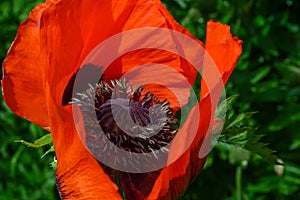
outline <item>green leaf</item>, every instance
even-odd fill
[[[19,142],[24,144],[28,146],[28,147],[39,148],[41,147],[52,143],[52,138],[50,133],[48,134],[43,136],[32,143],[30,142],[28,142],[24,140],[17,140],[14,142]]]
[[[225,128],[225,130],[222,134],[219,139],[219,142],[235,146],[249,151],[252,153],[256,154],[262,158],[264,160],[269,163],[273,164],[277,164],[277,160],[278,160],[277,156],[274,155],[274,151],[267,146],[268,144],[262,142],[261,139],[265,136],[261,134],[256,134],[256,128],[246,127],[248,126],[240,127],[234,127],[233,128],[232,123],[228,125],[232,128],[228,129]],[[247,120],[247,117],[243,118]],[[246,115],[244,116],[248,116],[250,115]]]
[[[50,148],[51,149],[49,149],[40,157],[42,158],[48,154],[52,152],[55,152],[53,144]]]
[[[227,129],[235,127],[239,127],[244,125],[244,127],[246,122],[247,124],[247,122],[253,115],[257,113],[258,112],[247,112],[245,113],[238,114],[234,116],[233,116],[225,122],[225,128]]]
[[[269,66],[265,66],[267,67],[264,67],[260,69],[259,69],[255,72],[255,76],[252,78],[251,83],[254,84],[258,83],[260,81],[268,75],[271,70],[271,67]]]
[[[216,110],[215,116],[217,117],[219,116],[223,116],[223,113],[226,113],[227,111],[231,106],[234,102],[238,96],[239,95],[234,95],[230,97],[229,97],[221,102],[218,106]]]
[[[175,0],[175,1],[182,9],[186,9],[187,7],[187,5],[185,1],[183,0]]]
[[[237,148],[241,148],[250,152],[256,154],[261,157],[266,161],[272,164],[277,164],[278,158],[272,153],[276,152],[272,150],[267,146],[268,144],[262,142],[261,139],[265,136],[261,134],[256,134],[257,127],[255,128],[248,126],[249,122],[254,114],[258,112],[245,112],[247,113],[242,113],[234,115],[227,116],[227,118],[225,122],[223,131],[218,140],[218,142],[225,144],[231,145]],[[232,96],[223,101],[218,107],[216,115],[220,115],[220,113],[226,112],[233,103],[237,96]]]
[[[54,158],[53,160],[50,164],[50,165],[55,171],[57,167],[57,161],[55,157]]]

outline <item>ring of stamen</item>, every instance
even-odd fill
[[[99,82],[96,86],[89,85],[89,89],[77,95],[78,98],[72,98],[72,103],[79,105],[84,118],[86,133],[86,143],[92,154],[100,156],[105,155],[109,155],[113,145],[126,151],[132,153],[151,153],[157,158],[157,150],[168,151],[168,145],[176,135],[178,122],[174,116],[171,108],[169,108],[169,104],[166,100],[160,101],[153,93],[149,92],[143,94],[144,86],[137,87],[137,89],[133,89],[133,85],[124,80],[115,80],[109,84],[103,81]],[[111,142],[107,143],[101,139],[102,133]],[[96,116],[97,116],[93,119],[89,116]],[[119,162],[120,158],[115,158]]]

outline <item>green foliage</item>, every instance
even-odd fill
[[[49,134],[44,135],[38,139],[33,142],[29,142],[24,140],[17,140],[14,142],[19,142],[24,144],[29,147],[35,148],[39,148],[43,147],[47,145],[51,145],[51,147],[40,157],[42,158],[48,154],[52,152],[55,152],[54,147],[52,143],[52,138],[51,133],[47,133]],[[51,165],[53,168],[57,168],[55,166],[55,161],[53,161],[52,163],[51,161]]]
[[[26,140],[17,140],[14,142],[19,142],[24,144],[28,146],[28,147],[39,148],[43,146],[48,145],[52,143],[52,138],[50,133],[49,133],[34,141],[33,143],[25,141]]]
[[[224,135],[218,139],[224,143],[219,143],[210,154],[204,169],[186,192],[182,199],[192,200],[205,199],[246,199],[269,200],[300,199],[300,164],[299,160],[300,140],[299,134],[300,110],[299,98],[300,94],[300,24],[299,19],[300,1],[290,0],[277,0],[273,1],[253,0],[212,0],[208,1],[200,0],[164,0],[164,3],[177,20],[205,43],[205,27],[208,20],[213,19],[230,25],[232,32],[244,41],[243,48],[243,53],[227,85],[227,96],[238,94],[238,99],[232,105],[232,111],[227,113],[229,119],[226,123]],[[56,167],[51,153],[42,158],[43,154],[49,149],[49,145],[37,149],[29,148],[13,141],[18,140],[33,141],[45,135],[45,131],[14,115],[6,106],[0,96],[0,139],[1,143],[0,150],[1,159],[0,168],[1,175],[0,192],[0,199],[58,199],[55,184],[55,175],[51,166]],[[16,34],[20,22],[26,19],[31,8],[41,0],[1,0],[0,5],[0,60],[4,59],[7,51]],[[276,150],[276,156],[283,160],[284,165],[279,165],[268,164],[267,160],[274,161],[275,157],[268,148]],[[254,116],[248,111],[259,111]],[[247,149],[259,155],[252,154],[242,148]],[[241,148],[223,142],[239,145]],[[244,113],[237,116],[233,113]]]
[[[45,131],[38,127],[14,115],[5,105],[2,100],[0,108],[1,108],[0,117],[0,128],[1,132],[0,137],[1,145],[0,152],[1,158],[0,169],[1,173],[0,194],[0,199],[56,199],[55,174],[54,170],[52,170],[49,164],[53,159],[53,154],[40,159],[46,149],[42,148],[37,150],[28,148],[13,141],[23,138],[30,140],[37,138],[45,134]]]
[[[257,112],[246,112],[248,113],[235,114],[235,115],[231,114],[226,120],[224,126],[224,130],[219,138],[219,142],[232,145],[236,147],[242,148],[258,155],[262,157],[263,159],[271,164],[276,164],[278,158],[274,155],[274,151],[267,147],[267,144],[260,141],[264,135],[256,133],[257,128],[253,128],[247,125],[247,121],[252,118],[252,116]],[[226,102],[232,103],[231,98]]]

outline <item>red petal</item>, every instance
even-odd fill
[[[103,178],[107,184],[107,188],[111,187],[111,181],[107,180],[97,162],[87,151],[82,145],[74,128],[71,112],[65,112],[63,107],[60,107],[64,91],[71,77],[79,68],[86,57],[95,46],[117,33],[127,30],[143,27],[165,27],[186,33],[185,29],[178,25],[161,4],[159,1],[138,0],[122,1],[117,0],[111,1],[71,1],[65,0],[55,3],[44,11],[41,21],[41,43],[43,48],[41,53],[43,64],[47,66],[46,71],[47,79],[45,85],[48,91],[46,100],[48,105],[57,105],[49,109],[51,120],[51,127],[55,149],[57,153],[58,167],[57,175],[59,180],[60,188],[65,195],[77,195],[81,198],[90,197],[94,195],[106,195],[111,193],[115,195],[113,190],[109,189],[105,192],[106,187],[99,185]],[[176,70],[182,72],[191,83],[197,74],[189,73],[191,66],[186,64],[182,65],[172,65]],[[119,77],[132,68],[131,66],[123,63],[121,66],[117,66],[106,75]],[[112,55],[118,49],[112,49]],[[184,93],[187,99],[189,91]],[[175,58],[177,64],[179,56]],[[141,58],[138,54],[136,57]]]
[[[136,84],[148,84],[144,90],[145,93],[150,91],[156,95],[161,100],[167,99],[170,104],[170,107],[176,111],[185,105],[188,101],[191,86],[193,81],[192,79],[188,80],[186,77],[190,77],[192,73],[188,70],[184,71],[182,67],[190,68],[192,71],[193,67],[188,62],[176,55],[166,51],[157,49],[146,49],[142,50],[136,51],[127,54],[118,59],[111,64],[107,71],[112,73],[105,74],[105,79],[119,79],[118,74],[113,73],[118,67],[123,66],[124,72],[128,72],[123,76],[130,82]]]
[[[51,85],[55,85],[55,90],[53,94],[57,103],[62,102],[62,95],[70,78],[79,68],[86,57],[95,46],[114,35],[123,31],[146,27],[152,27],[167,28],[186,33],[188,32],[176,22],[166,10],[159,1],[138,0],[122,1],[115,0],[113,1],[72,1],[72,3],[65,1],[61,1],[44,12],[41,25],[42,31],[43,56],[43,60],[49,65],[48,70],[48,75]],[[179,62],[180,57],[178,56],[170,61],[178,63],[177,65],[171,64],[173,68],[181,73],[187,78],[190,83],[193,83],[196,75],[195,70],[185,62]],[[106,72],[105,76],[110,77],[120,78],[125,73],[133,67],[130,63],[122,62],[121,66],[115,66]],[[158,56],[159,60],[166,60],[166,56],[157,53],[153,56]],[[118,53],[118,48],[109,50],[110,55]],[[186,99],[190,96],[188,88],[184,94]],[[141,59],[140,53],[134,57]],[[168,62],[163,63],[168,65]],[[97,65],[99,63],[92,63]]]
[[[179,155],[183,155],[180,158],[167,167],[163,169],[160,175],[157,179],[152,190],[147,199],[151,200],[158,199],[173,199],[177,197],[185,191],[189,184],[196,176],[200,171],[206,159],[206,157],[200,159],[198,155],[202,143],[207,132],[209,132],[211,114],[210,99],[207,95],[198,105],[193,107],[188,116],[183,126],[177,134],[174,141],[171,146],[170,153],[170,160],[172,160]],[[199,113],[199,106],[200,108],[200,116]],[[194,132],[197,135],[193,135]],[[198,130],[195,128],[198,127]]]
[[[13,43],[3,64],[3,76],[2,83],[4,99],[12,111],[21,116],[43,127],[48,127],[49,125],[47,109],[47,105],[45,103],[45,92],[43,82],[43,75],[45,71],[45,66],[40,61],[40,19],[42,12],[49,6],[46,4],[40,4],[32,11],[28,19],[22,24],[18,30],[18,33]]]
[[[205,48],[208,54],[206,58],[207,58],[207,62],[205,62],[207,65],[204,64],[202,76],[203,76],[201,88],[201,99],[207,94],[219,83],[221,78],[223,79],[223,86],[225,85],[228,79],[236,64],[239,57],[242,52],[242,41],[236,37],[232,37],[232,35],[230,32],[230,26],[222,24],[218,22],[208,21],[207,26],[206,41]],[[212,66],[210,60],[214,60],[215,66]]]
[[[107,174],[103,170],[99,164],[87,150],[80,139],[73,122],[71,106],[67,106],[63,109],[55,106],[51,106],[50,116],[51,118],[51,128],[55,150],[56,150],[57,164],[57,169],[56,173],[57,181],[61,196],[65,199],[122,199],[118,192],[118,187],[112,182]]]

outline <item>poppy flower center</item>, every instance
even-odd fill
[[[101,81],[95,86],[89,85],[91,87],[82,93],[78,94],[78,98],[74,98],[72,103],[79,104],[84,117],[86,132],[86,142],[88,147],[94,155],[105,154],[105,151],[110,151],[112,144],[128,152],[137,153],[152,153],[156,157],[156,151],[163,149],[168,152],[167,146],[176,135],[178,123],[171,108],[169,108],[169,102],[165,100],[161,101],[151,92],[143,93],[144,86],[136,87],[124,80],[114,80],[111,84]],[[103,135],[111,142],[104,142]]]
[[[96,111],[98,120],[101,127],[105,133],[119,133],[120,129],[134,136],[139,134],[137,131],[135,135],[133,130],[131,131],[133,126],[135,125],[144,127],[148,125],[151,121],[149,114],[149,110],[136,101],[119,98],[115,99],[111,99],[106,102],[99,107]]]

